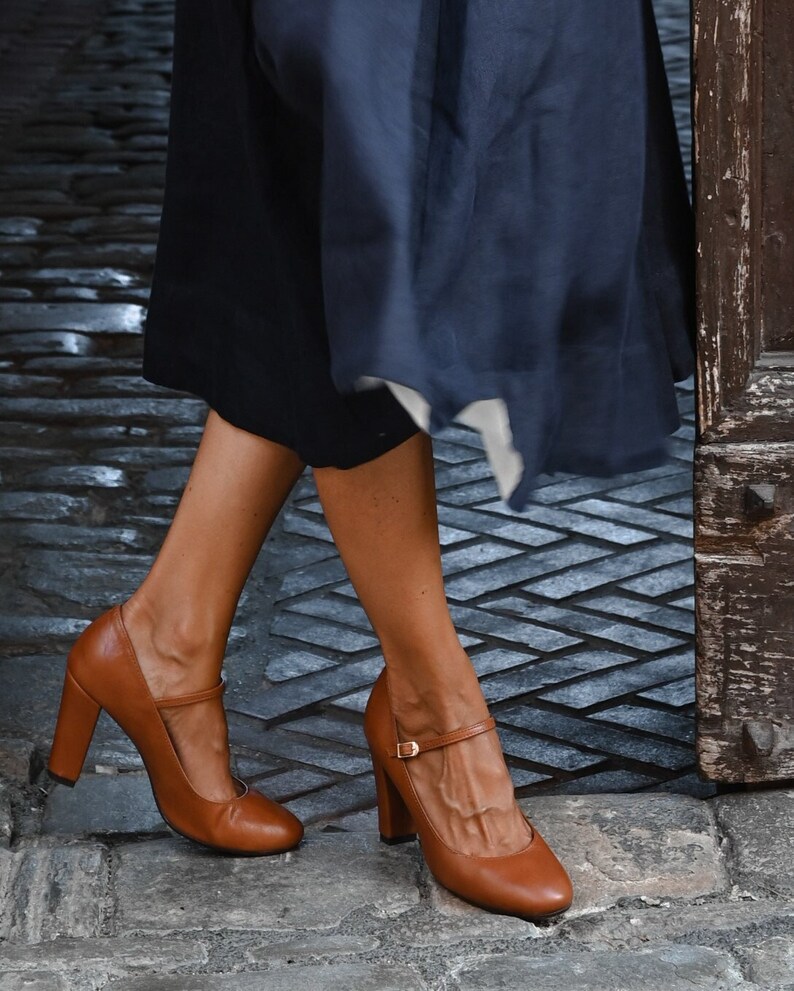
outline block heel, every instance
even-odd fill
[[[373,759],[380,837],[381,842],[392,845],[416,840],[416,828],[411,814],[400,794],[379,762]]]
[[[71,787],[76,783],[80,776],[102,707],[83,690],[71,674],[67,666],[54,737],[48,764],[49,773],[58,781]]]

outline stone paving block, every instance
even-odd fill
[[[64,657],[36,656],[19,656],[0,660],[0,684],[4,685],[0,697],[0,723],[6,735],[13,734],[24,741],[50,745],[63,681]],[[5,640],[0,631],[0,642]]]
[[[250,780],[280,769],[280,763],[259,755],[254,757],[241,753],[238,748],[232,747],[231,764],[233,772],[244,780]]]
[[[281,682],[329,668],[334,667],[335,662],[322,656],[304,651],[285,651],[268,662],[265,668],[265,675],[270,681]]]
[[[667,656],[639,662],[596,674],[575,684],[563,686],[539,693],[541,698],[574,708],[584,708],[674,679],[693,670],[694,666],[693,652],[688,649]]]
[[[445,576],[456,574],[512,557],[522,553],[520,550],[495,541],[481,541],[481,542],[452,550],[445,551],[442,555],[442,569]]]
[[[571,504],[565,508],[587,514],[646,528],[654,532],[676,537],[693,539],[693,524],[691,520],[680,520],[672,516],[649,509],[601,499],[586,499]]]
[[[0,493],[0,514],[7,519],[36,520],[78,519],[90,513],[91,503],[87,498],[74,496],[58,492],[17,491]]]
[[[124,600],[144,578],[151,564],[148,555],[83,553],[65,550],[54,552],[31,549],[19,574],[20,586],[64,601],[64,610],[70,602],[92,609],[96,615],[105,609],[110,601]]]
[[[430,903],[433,913],[410,938],[411,945],[425,947],[445,946],[472,940],[529,940],[542,936],[542,930],[533,923],[514,917],[488,912],[461,899],[438,883],[427,868],[423,865],[423,880],[430,894]]]
[[[117,468],[103,465],[87,465],[54,466],[40,469],[27,475],[26,481],[29,486],[40,486],[44,488],[116,488],[128,485],[129,480],[125,473]]]
[[[632,656],[603,650],[578,650],[550,660],[535,659],[534,663],[526,664],[530,656],[505,651],[509,658],[515,658],[514,669],[521,662],[519,658],[523,657],[524,667],[519,670],[510,670],[493,677],[488,677],[489,671],[481,671],[478,662],[479,656],[485,656],[487,660],[489,655],[475,655],[472,659],[476,670],[482,678],[481,686],[488,702],[502,701],[513,696],[534,692],[541,688],[629,663],[633,660]]]
[[[693,501],[691,492],[689,495],[681,497],[665,500],[655,504],[656,509],[682,516],[689,517],[693,511]],[[689,445],[687,441],[687,449]]]
[[[610,555],[611,551],[571,541],[563,541],[557,546],[512,558],[489,566],[478,571],[476,575],[463,575],[445,582],[447,596],[454,600],[465,601],[495,590],[525,582],[529,579],[549,572],[566,569],[565,574],[576,565],[588,563],[588,569],[592,566],[589,562]]]
[[[459,543],[473,539],[477,535],[470,532],[441,524],[440,523],[438,528],[439,538],[439,542],[442,548],[455,545]]]
[[[126,288],[142,281],[140,275],[133,271],[110,268],[81,268],[64,267],[62,268],[42,268],[30,270],[25,273],[25,282],[53,282],[83,286],[96,286],[102,288]]]
[[[588,718],[597,721],[603,721],[658,734],[672,739],[694,744],[695,728],[694,715],[686,716],[634,705],[621,705],[591,714]]]
[[[273,537],[275,532],[271,531],[271,535],[265,545],[264,560],[260,560],[257,566],[264,577],[282,577],[285,573],[331,559],[336,559],[336,549],[327,545],[315,543],[300,537],[290,537],[275,543]]]
[[[540,547],[553,544],[560,543],[566,539],[567,534],[543,527],[535,526],[515,520],[510,520],[501,523],[499,527],[493,531],[493,535],[499,539],[509,541],[531,547]]]
[[[339,830],[348,831],[374,833],[378,833],[378,818],[376,809],[372,808],[348,814],[334,819],[333,823],[327,824],[321,827],[330,834]]]
[[[375,836],[351,833],[328,835],[312,832],[297,850],[281,855],[258,858],[211,857],[178,841],[162,840],[122,845],[117,848],[118,865],[116,874],[117,922],[119,936],[133,931],[152,932],[193,929],[205,931],[231,929],[288,931],[332,929],[350,914],[363,909],[374,918],[395,919],[419,903],[415,852],[381,845]],[[328,869],[333,863],[332,884]]]
[[[610,497],[622,501],[637,503],[644,503],[657,500],[664,496],[677,495],[683,492],[692,492],[692,473],[690,469],[684,470],[679,470],[662,478],[638,482],[632,485],[614,488],[610,493]]]
[[[143,771],[143,762],[134,743],[127,737],[103,741],[95,738],[89,747],[83,768],[83,774],[114,774],[118,771]],[[102,719],[108,718],[103,714]]]
[[[592,563],[585,557],[586,566],[570,567],[562,574],[530,582],[522,586],[526,592],[554,599],[560,599],[593,589],[641,571],[647,571],[660,565],[692,557],[692,549],[676,543],[660,542],[653,546],[638,549],[620,554],[614,553],[603,559]],[[629,583],[621,583],[622,588],[634,587]]]
[[[610,907],[622,898],[653,898],[688,899],[725,892],[728,882],[718,848],[715,831],[708,805],[687,795],[635,794],[630,795],[542,796],[519,800],[522,808],[552,845],[555,852],[570,873],[574,887],[574,903],[569,912],[570,916]]]
[[[673,908],[667,899],[650,898],[644,905],[578,916],[568,921],[563,916],[557,934],[560,938],[573,941],[579,946],[618,949],[633,949],[663,941],[688,941],[706,945],[730,943],[741,949],[738,954],[742,960],[751,955],[749,935],[768,925],[790,927],[794,924],[794,904],[783,905],[771,901],[700,899],[693,904],[676,903]]]
[[[375,803],[375,793],[374,780],[371,774],[365,774],[350,780],[342,781],[314,791],[285,803],[287,807],[305,824],[309,824],[334,819],[341,815],[370,807]]]
[[[334,543],[332,534],[324,520],[308,518],[292,511],[285,512],[283,527],[285,532],[304,536],[324,541],[330,544]]]
[[[141,333],[144,307],[136,304],[122,303],[61,303],[56,304],[50,303],[0,303],[0,331],[18,331],[31,330],[35,331],[60,330],[87,333],[98,331],[109,333]]]
[[[654,765],[672,770],[679,770],[694,764],[694,755],[691,749],[633,734],[555,712],[533,708],[527,705],[500,712],[498,716],[500,722],[538,734],[566,741],[575,741],[577,746],[599,751],[607,755],[617,754],[645,764]]]
[[[87,546],[98,548],[109,545],[117,545],[125,547],[140,547],[143,543],[143,536],[140,530],[132,527],[92,527],[53,523],[28,523],[15,526],[14,535],[16,542],[65,548],[83,548]]]
[[[433,441],[436,442],[436,437],[440,440],[470,447],[482,453],[484,449],[484,445],[480,434],[475,430],[461,423],[454,422],[449,424],[434,437]]]
[[[794,900],[794,874],[791,869],[794,858],[794,789],[777,789],[745,793],[735,793],[718,796],[710,800],[720,828],[727,840],[726,854],[732,879],[744,890],[763,896],[769,896]]]
[[[286,611],[321,618],[326,618],[338,623],[343,623],[366,631],[371,634],[372,628],[366,613],[357,601],[346,601],[338,597],[314,597],[299,599],[284,607]]]
[[[547,624],[586,634],[647,652],[657,652],[678,646],[685,642],[681,637],[653,631],[593,615],[576,608],[568,608],[538,603],[514,595],[487,602],[488,608],[511,615],[527,618],[539,624]]]
[[[206,964],[208,957],[207,947],[202,942],[190,939],[160,939],[149,936],[124,938],[100,937],[77,939],[58,938],[33,945],[4,944],[0,965],[21,979],[27,974],[31,976],[41,969],[65,975],[70,991],[76,983],[96,987],[98,982],[104,987],[107,978],[114,979],[154,970],[162,974],[189,967],[200,967]],[[0,984],[5,991],[6,985]]]
[[[337,963],[311,967],[305,966],[271,969],[264,972],[252,972],[236,974],[132,978],[119,981],[113,985],[113,991],[265,991],[304,991],[309,988],[313,991],[427,991],[427,986],[415,970],[405,965],[385,964],[355,964]]]
[[[554,779],[552,774],[543,773],[536,771],[531,771],[524,768],[518,768],[514,766],[508,766],[512,782],[515,789],[522,789],[529,785],[535,785],[542,782],[551,783]]]
[[[83,774],[73,789],[55,784],[47,798],[42,829],[45,834],[70,835],[94,835],[167,833],[168,829],[156,806],[147,774],[143,772],[127,772],[116,774]]]
[[[170,467],[177,465],[183,466],[192,464],[195,456],[195,447],[162,447],[136,446],[134,447],[101,447],[93,451],[93,456],[104,463],[119,464],[152,470],[153,466]]]
[[[10,791],[7,785],[0,779],[0,847],[9,847],[13,831],[13,821]]]
[[[689,676],[666,685],[639,692],[640,697],[678,708],[689,706],[695,704],[696,700],[695,676]]]
[[[360,724],[330,718],[326,716],[312,716],[301,719],[295,720],[283,725],[282,729],[291,732],[299,733],[328,740],[366,750],[368,746],[363,732],[363,728]]]
[[[34,332],[28,331],[24,333],[6,333],[0,334],[0,355],[5,356],[19,355],[50,354],[83,355],[90,354],[96,346],[87,335],[70,332]]]
[[[715,783],[706,781],[700,777],[694,764],[691,768],[673,777],[663,780],[656,785],[654,791],[681,794],[685,794],[702,799],[711,798],[717,793],[717,787]]]
[[[39,843],[12,852],[0,850],[8,883],[5,912],[0,920],[0,937],[16,942],[33,943],[61,936],[83,938],[99,935],[108,907],[108,882],[109,870],[107,852],[101,845],[88,843],[55,846]]]
[[[694,617],[678,608],[663,606],[623,596],[611,595],[598,596],[581,603],[590,609],[637,619],[643,622],[694,635],[695,628]]]
[[[181,492],[184,488],[189,476],[190,470],[189,466],[179,466],[153,469],[147,472],[143,480],[143,484],[146,489],[154,491]]]
[[[744,947],[741,955],[749,962],[748,977],[762,988],[780,987],[787,989],[794,987],[794,935],[790,930],[788,935],[771,937],[760,941],[749,947]]]
[[[302,764],[352,776],[365,773],[371,769],[371,763],[368,756],[350,753],[313,743],[305,743],[291,734],[273,730],[265,731],[263,725],[254,730],[249,726],[240,725],[235,718],[235,713],[230,712],[230,739],[234,744]]]
[[[340,956],[366,954],[378,949],[381,941],[373,935],[336,935],[314,935],[264,944],[247,949],[245,956],[249,963],[264,963],[274,966],[308,963]]]
[[[35,748],[32,744],[26,741],[11,739],[0,738],[0,779],[15,779],[19,781],[29,781],[34,768],[36,753]]]
[[[543,505],[529,504],[526,510],[519,513],[512,511],[502,500],[483,505],[480,509],[494,513],[498,513],[524,520],[528,519],[570,534],[585,535],[602,539],[625,546],[637,543],[644,543],[654,538],[647,532],[589,517],[558,507],[551,508]]]
[[[158,423],[168,420],[184,423],[198,422],[207,409],[202,401],[183,398],[176,399],[152,398],[115,398],[69,399],[41,398],[13,398],[0,398],[0,413],[4,416],[21,417],[35,422],[84,424],[99,421],[123,422],[133,420],[148,420]]]
[[[508,617],[499,616],[482,608],[474,608],[450,605],[450,613],[456,626],[476,634],[484,634],[496,639],[503,640],[538,650],[551,651],[573,646],[581,642],[580,638],[548,629],[538,625]]]
[[[365,711],[370,692],[369,686],[367,689],[344,696],[333,700],[330,706],[346,711],[356,713],[363,715]]]
[[[454,441],[444,440],[437,436],[432,439],[433,456],[446,464],[455,464],[478,460],[482,455],[482,447],[475,447],[461,444]]]
[[[446,494],[443,490],[463,485],[468,482],[478,482],[482,481],[492,486],[494,494],[496,494],[496,485],[489,467],[482,458],[474,462],[439,468],[436,472],[436,487],[439,491],[442,501],[446,498]]]
[[[498,731],[503,750],[507,755],[538,764],[567,771],[574,771],[602,763],[605,758],[584,752],[572,746],[514,732],[500,727]]]
[[[67,984],[65,979],[62,975],[40,971],[25,973],[16,973],[0,969],[0,987],[5,991],[73,991]],[[0,968],[4,967],[4,961],[0,958]]]
[[[539,790],[536,794],[573,795],[618,793],[622,794],[652,788],[659,790],[660,782],[651,776],[622,769],[616,770],[597,770],[588,772],[566,781],[554,783],[553,788]]]
[[[737,963],[730,955],[707,947],[693,946],[677,946],[668,944],[641,951],[595,952],[590,953],[574,952],[561,953],[534,958],[518,955],[489,955],[453,963],[450,987],[460,991],[494,991],[531,987],[535,991],[623,991],[726,991],[730,989],[751,989],[743,979]]]
[[[297,796],[329,785],[334,780],[329,775],[306,769],[301,768],[284,771],[258,781],[255,786],[265,793],[274,800],[282,803]]]
[[[272,635],[294,639],[307,644],[318,646],[345,653],[351,653],[378,646],[378,640],[373,636],[354,630],[315,619],[306,619],[299,615],[288,613],[281,613],[274,620],[271,626]]]
[[[694,560],[688,560],[681,563],[656,571],[652,573],[618,583],[620,588],[644,595],[657,597],[689,586],[694,583]]]
[[[470,659],[478,677],[482,678],[488,675],[508,670],[525,665],[538,658],[534,653],[513,651],[502,648],[497,648],[470,653]]]
[[[541,546],[563,540],[564,536],[556,531],[513,520],[507,521],[503,518],[468,508],[447,506],[440,502],[437,509],[440,523],[466,530],[473,534],[488,534],[532,546]]]
[[[531,501],[535,503],[550,505],[558,503],[566,503],[579,497],[611,489],[616,485],[617,479],[594,478],[579,476],[569,476],[560,481],[541,486],[532,494]],[[578,508],[574,502],[573,506],[567,506],[564,508]]]
[[[263,720],[269,721],[306,708],[317,703],[364,685],[372,685],[383,667],[382,657],[374,657],[363,660],[341,664],[275,685],[250,695],[244,700],[229,703],[227,707],[231,710],[254,716]]]

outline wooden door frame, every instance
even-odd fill
[[[781,39],[766,43],[765,31],[782,26],[785,39],[794,37],[794,12],[784,6],[791,0],[692,0],[693,116],[693,193],[697,230],[697,426],[694,473],[697,748],[700,776],[729,785],[770,783],[794,776],[794,734],[789,657],[794,661],[794,352],[765,348],[766,294],[779,294],[781,264],[794,238],[790,206],[777,209],[775,195],[788,167],[794,172],[794,136],[777,158],[765,160],[767,131],[776,134],[791,122],[794,97],[794,61],[790,55],[780,65]],[[769,328],[769,340],[791,342],[789,328]],[[775,298],[776,323],[786,311]],[[791,606],[784,596],[791,585]]]

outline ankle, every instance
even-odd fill
[[[226,638],[213,631],[197,616],[189,616],[183,609],[178,615],[168,614],[152,606],[145,597],[134,594],[122,607],[123,619],[144,673],[157,668],[169,684],[176,686],[183,684],[188,688],[201,681],[201,687],[210,687],[218,678],[222,664]]]
[[[440,662],[438,654],[425,664],[413,662],[409,669],[397,663],[390,663],[388,674],[390,698],[393,712],[398,725],[402,730],[419,735],[443,734],[486,718],[490,715],[475,672],[467,654],[460,648],[456,653]]]

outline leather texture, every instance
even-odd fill
[[[492,716],[479,722],[452,732],[426,740],[401,742],[389,749],[389,756],[409,759],[429,750],[436,749],[464,740],[495,728],[496,724]]]
[[[566,870],[531,822],[532,838],[524,848],[508,856],[473,856],[453,850],[443,839],[443,824],[430,822],[412,783],[410,765],[421,756],[404,759],[397,758],[397,729],[389,700],[387,674],[384,670],[375,683],[366,708],[364,729],[370,748],[378,787],[379,817],[383,839],[394,842],[409,838],[413,828],[418,833],[423,854],[430,870],[439,882],[460,897],[487,909],[528,919],[538,919],[558,914],[569,907],[573,898],[573,887]],[[465,730],[485,731],[480,723]],[[475,733],[461,731],[461,740]],[[396,835],[403,830],[407,835]]]
[[[291,812],[239,780],[240,794],[230,801],[210,801],[196,792],[183,769],[158,708],[187,704],[219,695],[224,686],[173,699],[155,700],[150,692],[123,623],[120,605],[116,605],[92,622],[76,641],[68,657],[63,696],[49,762],[50,773],[69,784],[79,777],[99,710],[104,709],[119,725],[138,748],[148,773],[157,805],[166,822],[183,836],[217,850],[238,854],[266,854],[286,851],[301,842],[304,826]]]

